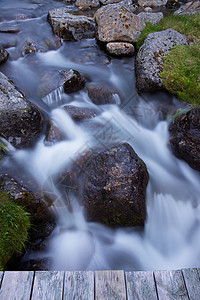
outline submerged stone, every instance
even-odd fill
[[[9,55],[7,51],[0,45],[0,64],[6,61],[7,60]]]
[[[108,86],[96,83],[90,83],[92,84],[88,84],[85,88],[87,92],[89,97],[93,103],[97,105],[112,104],[118,104],[120,103],[116,103],[116,99],[114,95],[117,95],[119,99],[119,97],[116,91],[112,88]]]

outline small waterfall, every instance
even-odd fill
[[[60,86],[60,87],[54,90],[42,99],[42,101],[50,107],[54,107],[59,104],[61,104],[63,91],[63,86]]]

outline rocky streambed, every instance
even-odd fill
[[[191,107],[164,91],[159,75],[163,67],[163,58],[175,44],[187,45],[190,40],[172,28],[149,34],[137,52],[135,44],[146,25],[145,20],[155,25],[168,12],[164,5],[173,5],[163,1],[93,1],[85,0],[73,2],[35,1],[19,1],[1,2],[2,12],[0,19],[0,119],[1,142],[7,149],[6,153],[1,149],[0,176],[0,189],[10,194],[12,201],[23,206],[30,213],[31,227],[25,250],[21,255],[17,254],[8,264],[7,269],[100,269],[104,268],[147,269],[192,266],[199,266],[199,208],[200,135],[199,120],[199,107]],[[199,7],[196,2],[187,4],[179,9],[179,13],[198,13]]]

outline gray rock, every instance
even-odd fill
[[[138,0],[138,5],[144,7],[154,7],[165,6],[168,0]]]
[[[72,69],[68,70],[52,71],[45,72],[43,73],[41,78],[41,82],[38,88],[38,92],[39,96],[43,98],[55,90],[60,87],[64,87],[64,92],[69,93],[77,91],[82,88],[84,87],[86,80],[84,76],[77,71]]]
[[[9,193],[12,198],[12,201],[18,205],[22,205],[25,209],[30,215],[31,227],[29,231],[29,238],[31,242],[43,238],[48,237],[54,228],[55,226],[55,217],[53,213],[49,209],[47,205],[41,198],[39,194],[34,193],[28,189],[23,185],[13,178],[8,175],[0,176],[0,190],[5,191],[3,192]]]
[[[193,1],[189,2],[181,6],[178,10],[173,13],[176,15],[192,15],[196,13],[200,13],[200,1]]]
[[[110,104],[116,104],[116,100],[114,96],[114,95],[118,93],[112,88],[111,87],[100,84],[93,83],[88,85],[85,88],[88,93],[88,95],[92,102],[97,105]]]
[[[192,168],[200,172],[200,121],[199,123],[200,117],[200,105],[199,107],[194,108],[187,112],[180,115],[173,120],[169,127],[170,138],[169,140],[171,148],[173,152],[177,157],[186,161],[190,166]]]
[[[0,127],[0,134],[8,140],[13,146],[17,147],[26,146],[30,144],[30,142],[40,134],[42,130],[43,119],[40,113],[36,107],[25,99],[22,93],[20,93],[14,85],[12,81],[7,78],[3,73],[0,73],[0,120],[1,118]]]
[[[152,8],[150,7],[145,7],[144,10],[146,12],[152,12]]]
[[[100,6],[100,4],[99,0],[76,0],[75,5],[76,6],[80,8],[81,7],[88,8],[86,7],[94,8]]]
[[[40,52],[45,52],[49,50],[53,50],[58,49],[61,45],[61,40],[56,35],[54,38],[50,39],[46,39],[44,43],[38,43],[33,40],[29,38],[24,42],[21,48],[22,48],[22,54],[26,54]]]
[[[168,0],[167,4],[166,5],[167,8],[172,9],[176,9],[180,7],[181,5],[179,0]]]
[[[65,40],[80,40],[83,38],[92,38],[94,37],[94,33],[95,25],[93,18],[85,17],[87,16],[75,15],[69,13],[69,9],[65,8],[55,8],[57,9],[50,10],[48,14],[47,18],[53,30],[54,34],[58,35],[60,37]]]
[[[153,24],[155,24],[159,22],[164,16],[162,12],[155,13],[147,12],[142,12],[138,14],[138,18],[139,16],[144,22],[147,21]]]
[[[9,55],[7,51],[0,45],[0,64],[6,61],[7,60]]]
[[[172,47],[178,44],[187,45],[187,40],[185,36],[176,31],[172,29],[168,29],[163,31],[148,34],[143,44],[140,48],[137,55],[136,60],[136,86],[139,92],[148,92],[163,88],[162,82],[159,75],[163,68],[163,58],[169,51]]]
[[[71,182],[79,182],[81,204],[85,207],[87,219],[90,221],[98,222],[114,226],[140,226],[144,225],[146,214],[145,196],[147,183],[148,183],[148,174],[145,163],[140,159],[129,144],[121,144],[103,151],[91,151],[82,154],[80,158],[73,164],[70,174],[70,178]],[[61,186],[68,186],[68,182],[63,182]]]
[[[109,54],[117,56],[121,56],[128,55],[130,56],[134,54],[134,47],[133,45],[129,43],[117,42],[111,42],[106,45],[106,48],[109,53]]]
[[[95,18],[97,25],[97,31],[96,38],[102,42],[113,42],[117,41],[128,42],[136,42],[141,32],[145,27],[145,23],[137,16],[130,11],[126,6],[119,4],[112,4],[101,7],[95,14]]]

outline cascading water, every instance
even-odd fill
[[[17,47],[10,49],[11,59],[1,69],[4,73],[12,78],[18,87],[22,89],[41,109],[45,110],[43,103],[49,107],[46,111],[50,120],[59,128],[65,138],[61,141],[51,145],[44,143],[45,136],[41,137],[34,147],[30,149],[16,150],[10,147],[10,155],[2,162],[2,168],[9,171],[20,166],[21,171],[33,177],[43,192],[48,193],[53,198],[55,210],[57,214],[57,226],[49,239],[49,248],[44,252],[28,253],[28,258],[38,258],[49,257],[53,258],[51,268],[57,270],[86,270],[109,269],[141,270],[166,269],[200,266],[200,196],[199,173],[194,171],[185,163],[175,158],[168,148],[168,121],[161,120],[157,102],[162,102],[166,95],[158,94],[159,101],[155,102],[153,96],[146,95],[143,99],[138,96],[134,88],[134,62],[132,58],[108,61],[107,57],[97,48],[94,40],[84,40],[76,43],[64,43],[60,49],[21,58],[16,58]],[[78,158],[82,152],[92,149],[105,147],[124,142],[129,143],[146,164],[149,172],[149,182],[146,195],[147,213],[147,220],[143,231],[136,228],[124,228],[112,229],[100,224],[87,222],[83,209],[79,204],[79,199],[70,193],[63,194],[56,183],[56,175],[69,168],[72,162]],[[114,97],[116,104],[103,105],[97,106],[91,102],[86,92],[82,91],[75,94],[65,95],[62,88],[50,94],[42,100],[37,98],[35,91],[40,80],[39,73],[45,70],[56,70],[73,68],[86,75],[93,82],[107,83],[118,92]],[[76,123],[63,108],[64,104],[89,108],[95,111],[96,117]],[[35,6],[36,18],[31,21],[45,28],[44,17],[38,17]],[[88,61],[81,61],[87,52],[92,53]],[[20,20],[15,23],[19,28],[25,20]],[[65,204],[70,201],[72,212]],[[177,104],[176,100],[172,99],[170,103]],[[49,4],[45,3],[44,10]]]

